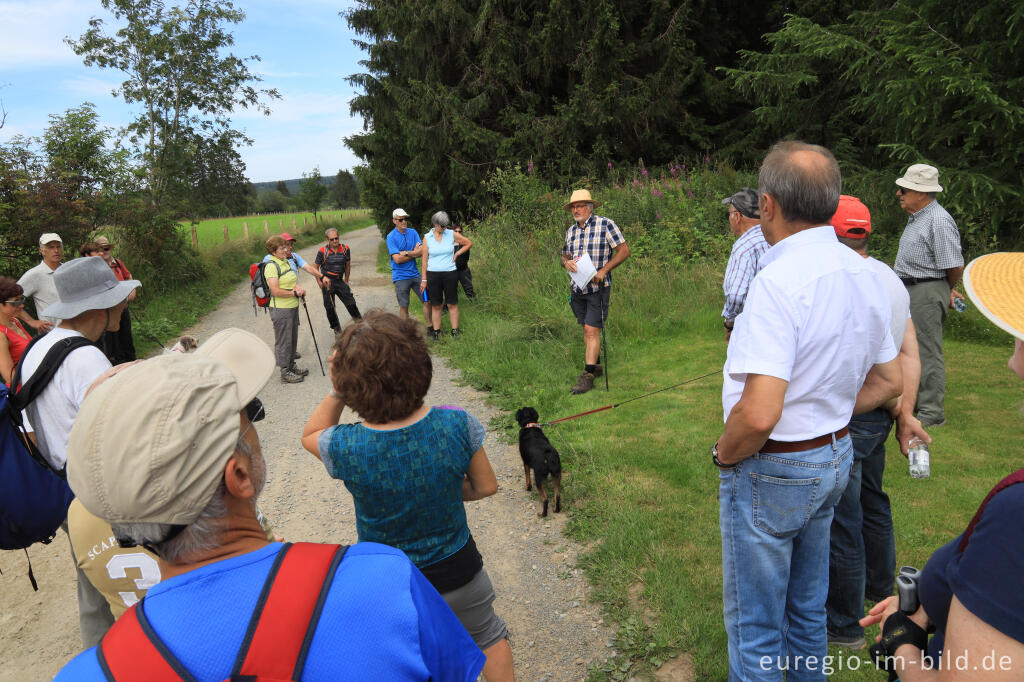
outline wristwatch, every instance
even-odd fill
[[[718,457],[718,451],[717,447],[718,443],[716,442],[711,449],[712,459],[715,466],[721,470],[730,470],[735,468],[735,464],[729,465],[721,462]]]

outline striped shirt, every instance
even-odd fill
[[[964,262],[961,248],[960,237],[955,221],[938,202],[933,200],[928,205],[911,215],[900,239],[898,252],[893,269],[900,278],[939,279],[946,277],[946,270],[963,266]]]
[[[723,288],[725,295],[725,304],[721,316],[727,320],[733,320],[743,309],[744,302],[751,283],[758,270],[759,259],[770,247],[764,238],[760,225],[754,225],[737,239],[731,251],[723,282]]]
[[[581,228],[576,221],[568,228],[561,253],[575,259],[581,257],[585,252],[589,254],[596,269],[600,269],[606,265],[610,259],[614,248],[626,242],[622,232],[612,220],[595,215],[591,215]],[[600,285],[591,281],[584,290],[578,289],[574,284],[570,283],[572,290],[581,293],[593,293],[599,291]],[[604,280],[606,286],[611,286],[612,276],[610,271]]]

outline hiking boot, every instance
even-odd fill
[[[300,383],[304,381],[304,376],[294,373],[288,368],[281,368],[281,383]]]
[[[830,644],[855,650],[863,649],[866,645],[866,640],[864,636],[847,636],[828,633],[827,637]]]
[[[293,360],[301,359],[301,353],[300,353],[297,351],[295,351],[293,356]]]
[[[432,328],[428,330],[429,334],[433,341],[438,341],[440,337],[440,330]]]
[[[292,373],[297,375],[303,377],[307,376],[309,374],[309,370],[304,368],[300,368],[293,364],[289,369]]]
[[[603,374],[603,370],[601,365],[596,365],[594,370],[593,375],[595,379],[601,377]]]
[[[453,328],[452,330],[451,328],[451,335],[453,338],[458,336],[461,335],[461,331],[457,328]]]
[[[594,374],[585,371],[580,374],[576,384],[570,389],[572,394],[583,394],[593,389],[595,376]]]

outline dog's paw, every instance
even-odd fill
[[[541,519],[542,518],[546,517],[548,514],[548,501],[546,500],[544,501],[543,502],[542,511],[543,512],[538,515]]]
[[[561,510],[560,498],[556,497],[554,511],[555,513],[559,513]]]

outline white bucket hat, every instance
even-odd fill
[[[922,192],[940,192],[944,190],[938,182],[938,169],[932,166],[924,164],[916,164],[909,167],[903,176],[894,182],[899,186],[912,190]]]
[[[118,281],[111,269],[102,258],[93,256],[75,259],[63,264],[54,271],[53,277],[59,301],[39,313],[44,316],[66,320],[75,317],[88,310],[102,310],[111,308],[127,298],[131,291],[141,285],[140,280],[130,280]]]

